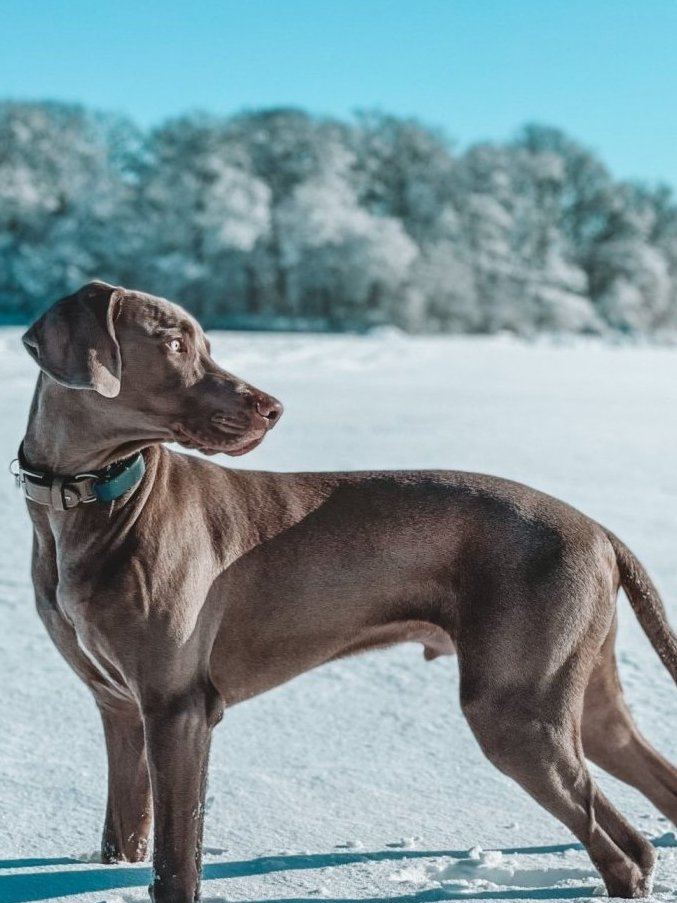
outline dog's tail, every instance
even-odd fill
[[[612,533],[605,529],[606,534],[613,548],[619,569],[621,584],[641,626],[663,663],[677,684],[677,639],[669,624],[662,599],[647,572],[638,559],[622,541]]]

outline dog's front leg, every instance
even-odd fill
[[[136,862],[145,859],[152,819],[150,785],[144,745],[144,730],[140,712],[134,703],[124,703],[111,699],[99,692],[95,694],[102,718],[108,756],[108,800],[102,842],[102,860],[109,864],[121,860]]]
[[[149,889],[153,903],[192,903],[199,899],[204,798],[211,732],[215,719],[211,717],[208,694],[195,690],[153,704],[144,713],[146,748],[152,788],[154,823],[153,882]]]

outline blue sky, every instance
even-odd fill
[[[439,125],[462,147],[478,139],[507,139],[525,122],[536,121],[559,126],[598,152],[617,176],[677,184],[677,0],[192,0],[2,0],[0,7],[0,97],[21,99],[54,98],[127,113],[145,125],[192,108],[227,114],[248,107],[297,105],[315,112],[343,116],[358,108],[379,108]]]

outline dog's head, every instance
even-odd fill
[[[219,367],[211,356],[209,342],[196,320],[180,306],[160,298],[94,281],[53,305],[23,336],[24,346],[50,379],[71,390],[85,390],[127,428],[134,422],[153,439],[175,441],[210,455],[221,451],[230,455],[242,455],[256,447],[283,412],[280,402]]]

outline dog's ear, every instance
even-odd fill
[[[120,348],[115,332],[114,320],[123,294],[122,290],[100,282],[92,282],[82,288],[75,294],[60,300],[45,312],[22,337],[23,345],[45,373],[64,386],[75,389],[93,389],[101,395],[110,398],[117,396],[120,390],[121,368]]]

